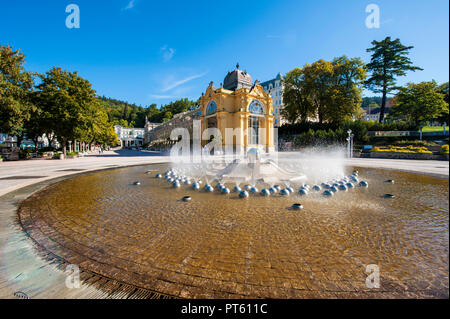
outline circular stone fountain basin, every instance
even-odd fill
[[[19,211],[20,221],[25,231],[44,249],[81,268],[141,288],[155,291],[168,296],[194,298],[259,298],[315,298],[384,296],[395,297],[448,297],[448,262],[449,258],[448,225],[448,180],[400,172],[358,168],[360,178],[369,182],[369,188],[356,187],[345,192],[338,192],[332,197],[325,197],[319,192],[310,192],[304,196],[298,195],[299,186],[291,196],[283,196],[278,193],[265,197],[258,193],[241,200],[237,191],[224,196],[217,192],[210,193],[182,184],[176,189],[164,179],[154,178],[157,173],[164,175],[167,165],[153,165],[118,169],[87,174],[56,183],[34,194],[23,202]],[[381,290],[366,288],[366,265],[377,264],[381,271]],[[301,200],[303,207],[301,211],[290,208]],[[179,201],[184,196],[193,197],[191,202]],[[394,199],[382,198],[387,193],[395,195]],[[395,180],[395,184],[385,184],[387,178]],[[142,184],[138,187],[131,184],[137,179]],[[150,167],[156,174],[145,174]],[[258,189],[271,187],[257,184]],[[346,174],[353,172],[353,168],[347,168]],[[235,185],[225,184],[232,190]]]

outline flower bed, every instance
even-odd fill
[[[418,154],[431,154],[433,153],[426,148],[428,147],[420,146],[411,146],[413,145],[405,146],[394,146],[390,145],[385,147],[379,146],[380,147],[375,146],[371,151],[372,152],[384,152],[397,153]]]
[[[424,146],[415,146],[411,145],[405,146],[400,146],[391,145],[387,146],[374,146],[370,153],[366,155],[366,157],[375,158],[400,159],[407,159],[430,160],[443,160],[448,159],[448,152],[446,156],[443,149],[442,154],[435,154],[426,147]]]

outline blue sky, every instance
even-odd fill
[[[330,60],[336,56],[360,57],[368,63],[370,56],[365,52],[373,39],[380,40],[387,36],[401,39],[402,44],[415,46],[410,55],[413,62],[424,69],[399,79],[400,84],[434,79],[439,83],[449,81],[449,6],[447,0],[385,0],[381,1],[349,0],[316,0],[200,1],[103,0],[39,0],[0,0],[0,43],[21,49],[27,56],[27,69],[43,73],[54,66],[78,72],[92,83],[98,94],[131,102],[145,106],[155,103],[160,105],[182,97],[197,99],[212,80],[218,88],[228,71],[233,70],[237,62],[256,79],[263,81],[271,79],[279,72],[285,73],[292,69],[322,58]],[[372,2],[380,7],[381,25],[379,29],[368,29],[365,24],[366,16],[365,7]],[[80,29],[68,29],[64,23],[68,14],[65,10],[68,4],[77,4],[80,9]]]

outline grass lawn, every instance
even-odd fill
[[[443,126],[425,126],[422,131],[425,132],[436,132],[443,131]],[[446,127],[446,132],[448,131],[448,127]]]

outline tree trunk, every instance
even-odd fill
[[[20,146],[24,138],[24,134],[23,132],[19,135],[17,135],[17,146],[20,150]]]
[[[386,89],[387,88],[383,87],[383,92],[381,104],[380,111],[379,123],[382,123],[384,119],[385,110],[386,100]]]
[[[380,112],[379,123],[382,123],[384,119],[385,107],[386,103],[387,87],[387,82],[386,78],[387,76],[386,63],[386,58],[384,59],[383,74],[383,80],[382,99],[381,103]]]
[[[323,115],[320,109],[319,109],[318,113],[319,123],[322,124],[323,120]]]
[[[38,152],[38,141],[39,137],[38,137],[34,139],[33,138],[33,142],[35,143],[35,152]]]
[[[66,141],[64,141],[62,142],[63,150],[64,157],[66,157]]]

